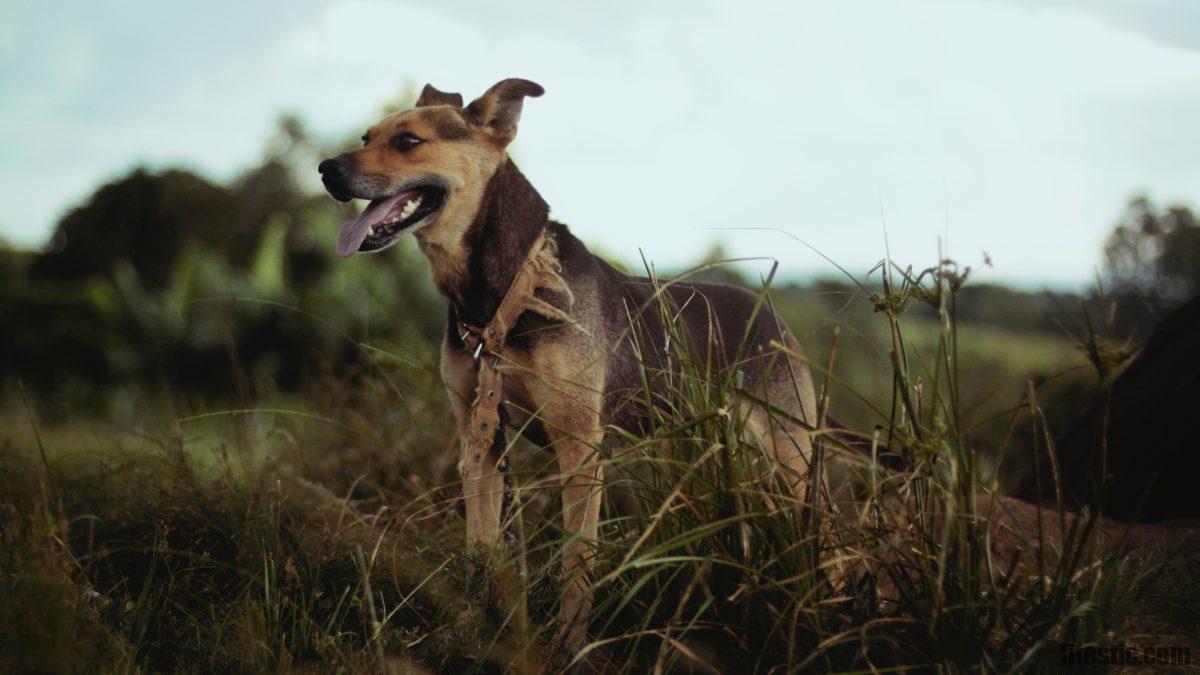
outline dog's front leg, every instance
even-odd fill
[[[563,481],[563,508],[565,532],[568,539],[564,551],[562,563],[563,588],[560,618],[567,648],[574,652],[583,646],[592,602],[588,578],[592,560],[592,545],[598,536],[603,470],[598,451],[602,437],[598,404],[589,406],[578,401],[556,403],[543,413],[548,433],[558,458]]]
[[[492,548],[501,542],[500,516],[503,501],[504,481],[498,465],[504,450],[502,429],[498,426],[490,431],[501,438],[500,443],[492,442],[487,448],[477,448],[472,446],[471,403],[476,394],[477,376],[473,360],[447,344],[443,342],[441,368],[442,378],[449,391],[460,440],[460,454],[458,466],[462,480],[462,488],[466,517],[466,531],[468,546],[481,545]]]
[[[499,429],[494,433],[499,442],[494,442],[485,450],[471,447],[469,442],[463,442],[462,456],[460,464],[466,513],[466,532],[468,545],[481,545],[489,549],[497,547],[502,540],[501,515],[504,493],[504,477],[499,465],[504,447],[504,433]]]

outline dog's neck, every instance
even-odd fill
[[[435,283],[451,303],[451,308],[459,320],[477,326],[485,325],[493,315],[535,242],[549,222],[549,207],[511,160],[506,158],[489,180],[473,220],[464,233],[455,260],[437,260],[427,251],[431,264],[454,269],[456,273],[442,274],[434,270]]]

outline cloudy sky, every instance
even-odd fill
[[[547,95],[526,105],[515,153],[558,217],[607,252],[635,260],[639,249],[661,265],[685,264],[720,238],[734,255],[777,257],[785,274],[798,277],[832,270],[818,254],[780,233],[727,228],[779,228],[859,273],[883,256],[885,229],[893,259],[922,266],[935,261],[939,239],[964,263],[979,263],[985,250],[995,263],[986,278],[1028,285],[1081,286],[1094,275],[1103,239],[1131,193],[1145,191],[1160,202],[1200,203],[1200,3],[1189,0],[893,0],[830,2],[521,2],[502,9],[497,3],[411,0],[407,2],[295,0],[285,3],[120,1],[4,2],[0,13],[0,236],[19,246],[40,247],[60,215],[102,182],[140,163],[161,167],[178,163],[222,179],[256,159],[280,112],[296,112],[323,138],[356,135],[399,90],[426,82],[472,97],[503,76],[523,76],[545,85]]]

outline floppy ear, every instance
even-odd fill
[[[423,88],[416,102],[415,107],[422,107],[438,105],[451,105],[457,107],[463,107],[463,99],[460,93],[447,93],[438,90],[430,84],[426,84]]]
[[[484,129],[500,144],[507,145],[515,137],[524,97],[537,97],[543,95],[544,89],[539,85],[526,79],[510,78],[501,81],[491,87],[481,96],[466,107],[464,115],[468,120]]]

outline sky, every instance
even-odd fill
[[[296,113],[323,139],[353,138],[378,117],[382,104],[427,82],[472,99],[500,78],[521,76],[543,84],[547,94],[526,103],[513,155],[560,220],[604,252],[634,262],[643,254],[663,268],[687,264],[721,240],[730,255],[778,260],[782,275],[795,278],[834,273],[829,259],[860,275],[888,253],[897,262],[925,268],[944,253],[974,267],[991,258],[982,279],[1026,286],[1080,287],[1092,281],[1101,262],[1101,245],[1131,195],[1144,191],[1159,203],[1200,204],[1200,1],[1184,0],[848,0],[837,2],[583,2],[534,0],[518,3],[379,0],[177,3],[142,1],[76,2],[0,0],[0,239],[35,248],[45,244],[57,219],[97,187],[140,164],[158,168],[179,164],[221,180],[258,160],[280,113]],[[307,188],[321,189],[314,166]]]

